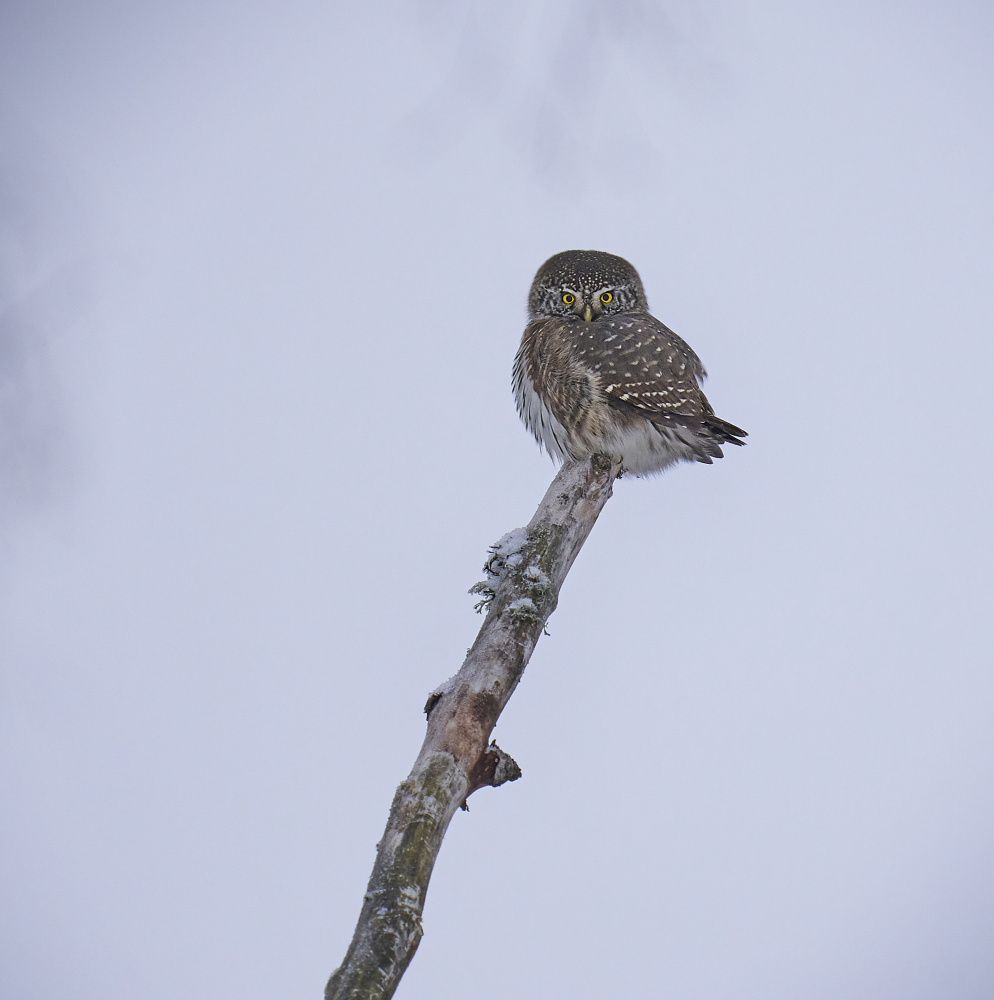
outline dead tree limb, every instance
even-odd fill
[[[602,455],[562,466],[527,527],[512,531],[493,546],[486,567],[487,579],[474,587],[488,613],[477,638],[458,673],[430,695],[425,707],[429,730],[410,775],[396,791],[353,938],[342,965],[330,976],[325,1000],[386,1000],[392,996],[422,937],[421,916],[431,873],[448,824],[455,812],[475,790],[486,785],[496,786],[520,776],[518,765],[489,739],[493,728],[520,679],[549,616],[556,608],[560,589],[573,562],[609,497],[620,468]]]

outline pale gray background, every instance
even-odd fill
[[[624,254],[641,270],[654,312],[688,339],[713,373],[707,388],[719,414],[750,431],[749,445],[712,467],[682,466],[653,481],[623,481],[572,573],[559,609],[495,735],[525,769],[520,783],[479,793],[451,826],[427,900],[424,942],[398,994],[403,1000],[640,996],[703,1000],[969,1000],[994,997],[991,454],[994,13],[983,3],[770,2],[320,3],[309,0],[152,3],[21,1],[0,10],[2,471],[3,997],[15,1000],[315,999],[346,948],[391,797],[421,745],[425,694],[456,669],[479,624],[468,595],[490,541],[527,520],[553,472],[514,414],[508,378],[533,270],[553,251],[586,246]]]

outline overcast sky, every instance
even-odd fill
[[[692,344],[712,374],[706,390],[719,415],[750,431],[749,444],[711,467],[682,465],[653,480],[622,480],[566,583],[558,609],[494,735],[524,768],[522,781],[477,793],[452,822],[428,893],[423,943],[397,995],[405,1000],[657,997],[692,1000],[983,1000],[994,995],[994,712],[990,403],[994,356],[994,15],[988,3],[955,2],[551,0],[544,3],[68,2],[8,0],[0,10],[0,512],[2,995],[10,1000],[315,999],[346,950],[393,792],[417,756],[426,694],[456,670],[480,623],[469,595],[489,543],[529,518],[554,471],[515,416],[509,381],[532,274],[549,254],[576,246],[623,254],[641,271],[653,312]]]

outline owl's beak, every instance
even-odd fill
[[[593,318],[593,313],[590,304],[587,304],[584,309],[583,315],[584,321],[591,322]]]

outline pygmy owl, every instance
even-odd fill
[[[634,267],[621,257],[598,251],[571,250],[554,255],[539,268],[528,296],[529,318],[514,365],[513,382],[519,415],[542,446],[556,459],[582,459],[598,452],[620,458],[623,471],[637,475],[653,474],[678,461],[691,460],[709,464],[722,455],[721,443],[744,444],[745,431],[717,417],[698,384],[707,376],[703,364],[688,344],[649,313],[642,282]]]

